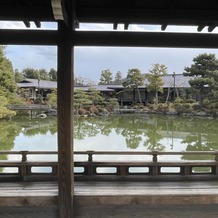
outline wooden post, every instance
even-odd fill
[[[71,35],[72,37],[72,29],[66,26],[63,21],[58,21],[58,32],[59,36],[58,49],[58,80],[57,84],[58,88],[58,149],[58,164],[59,186],[58,184],[59,192],[59,218],[73,218],[73,196],[74,188],[73,165],[73,103],[72,98],[73,100],[73,49]]]

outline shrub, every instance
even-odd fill
[[[81,115],[85,115],[86,114],[86,110],[82,108],[78,109],[78,114]]]
[[[98,107],[93,106],[92,107],[91,106],[89,110],[91,113],[98,114],[99,112],[97,108]]]
[[[157,111],[164,113],[166,113],[169,109],[168,105],[163,104],[159,104],[157,107]]]
[[[186,103],[194,103],[197,102],[193,99],[188,99],[187,98]]]
[[[180,103],[178,104],[184,103],[184,100],[181,98],[177,97],[174,102],[175,103]]]
[[[196,103],[197,104],[193,104],[192,107],[192,109],[196,110],[200,110],[201,109],[200,105]]]

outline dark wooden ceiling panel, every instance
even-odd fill
[[[88,23],[110,23],[114,24],[123,23],[127,25],[130,24],[157,24],[163,27],[171,25],[188,25],[199,26],[198,30],[200,31],[203,26],[208,26],[210,31],[214,29],[214,27],[218,26],[218,1],[216,0],[159,0],[71,0],[62,0],[65,6],[64,10],[72,17],[73,23],[77,23],[81,22]],[[51,4],[51,0],[0,0],[0,20],[14,20],[23,21],[28,24],[31,21],[37,22],[46,21],[55,21]],[[69,5],[75,5],[75,7],[70,8]]]

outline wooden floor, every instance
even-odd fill
[[[92,182],[75,182],[74,209],[76,218],[102,218],[113,217],[117,218],[128,217],[197,217],[218,217],[218,181],[203,181],[163,182]],[[26,218],[41,217],[45,218],[52,217],[58,217],[58,201],[57,196],[58,194],[57,183],[53,182],[15,182],[11,183],[0,183],[0,218],[14,217],[19,218],[19,217]],[[170,213],[174,214],[174,216],[169,214]],[[162,211],[161,213],[156,211]]]

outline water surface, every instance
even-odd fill
[[[121,116],[98,117],[92,118],[74,118],[74,151],[81,151],[91,150],[100,151],[151,151],[155,150],[162,151],[209,151],[218,150],[218,123],[216,119],[206,118],[168,116],[152,115],[148,116],[142,115],[125,115]],[[57,125],[56,118],[36,119],[30,119],[26,117],[14,119],[10,121],[0,121],[0,150],[29,150],[50,151],[57,150]],[[182,156],[181,159],[197,159],[200,157],[188,157]],[[16,159],[16,156],[9,156],[8,159]]]

